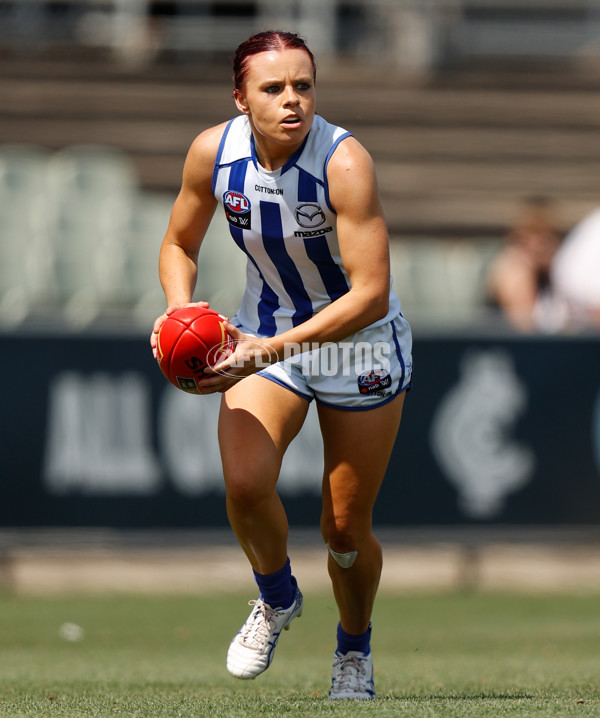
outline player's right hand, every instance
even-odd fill
[[[177,310],[189,307],[196,307],[209,308],[209,302],[203,301],[193,302],[177,304],[168,306],[164,313],[157,318],[154,323],[152,332],[150,336],[150,343],[154,358],[158,361],[158,334],[166,319]]]

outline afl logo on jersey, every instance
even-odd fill
[[[316,228],[325,223],[326,219],[324,212],[318,204],[312,203],[307,203],[296,206],[295,217],[298,224],[302,227],[312,229]]]
[[[251,204],[247,197],[241,193],[233,190],[229,190],[223,194],[223,201],[226,217],[229,223],[234,226],[247,229],[250,229],[251,211]]]

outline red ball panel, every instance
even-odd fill
[[[169,368],[172,354],[174,348],[182,334],[187,330],[186,325],[171,317],[165,321],[158,334],[158,343],[159,365],[164,375],[169,379]]]
[[[161,328],[158,339],[159,357],[159,365],[166,378],[176,387],[190,393],[200,393],[196,380],[206,375],[211,367],[232,353],[235,344],[223,325],[223,316],[212,310],[195,307],[190,307],[178,311],[169,316]]]

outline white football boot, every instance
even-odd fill
[[[358,651],[352,651],[342,654],[335,651],[332,673],[332,683],[328,699],[345,699],[366,700],[375,699],[372,656],[371,651],[367,655]]]
[[[227,669],[234,676],[241,679],[253,679],[267,669],[271,663],[276,645],[282,630],[288,630],[291,622],[296,617],[301,617],[303,605],[303,596],[298,588],[294,601],[290,607],[286,609],[272,607],[260,598],[249,602],[253,609],[250,615],[230,644],[227,656]]]

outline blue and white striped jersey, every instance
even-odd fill
[[[336,214],[330,204],[326,172],[328,162],[335,149],[351,133],[328,123],[318,114],[304,143],[281,169],[269,172],[258,164],[249,119],[242,114],[229,122],[222,137],[215,163],[212,186],[217,201],[223,205],[233,240],[247,254],[247,285],[236,319],[242,326],[263,336],[273,336],[302,323],[349,290],[350,282],[341,260],[336,227]],[[391,290],[389,314],[377,324],[388,321],[400,312],[400,302]]]

